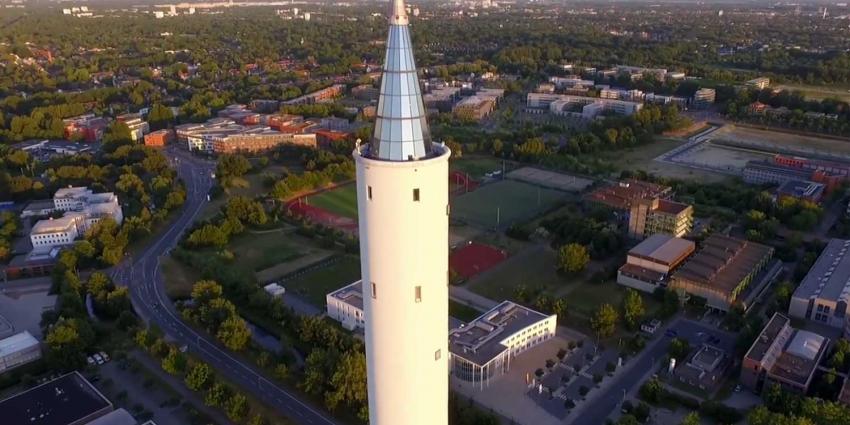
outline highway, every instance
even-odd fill
[[[212,338],[197,332],[185,323],[165,293],[164,282],[159,265],[160,256],[165,255],[177,244],[185,230],[189,228],[207,201],[207,195],[213,184],[212,174],[216,165],[212,162],[192,157],[189,153],[173,149],[166,154],[186,185],[187,199],[178,216],[136,256],[127,256],[124,261],[113,269],[111,273],[116,282],[130,286],[132,304],[138,315],[149,324],[155,324],[171,339],[205,361],[221,375],[237,385],[241,390],[250,393],[299,425],[335,425],[340,424],[319,408],[312,405],[297,395],[277,385],[264,377],[262,372],[237,358],[228,350],[223,348]]]

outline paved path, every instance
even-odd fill
[[[249,363],[235,357],[233,353],[219,346],[218,342],[206,335],[195,331],[192,327],[185,323],[165,293],[163,277],[159,265],[159,257],[177,244],[185,230],[191,225],[206,203],[206,197],[213,183],[211,174],[215,166],[211,161],[198,160],[187,153],[175,149],[168,152],[170,161],[175,155],[179,159],[176,164],[177,170],[187,187],[187,199],[179,216],[157,237],[135,257],[129,257],[112,271],[113,276],[123,278],[118,280],[131,288],[131,299],[135,310],[145,321],[156,324],[172,339],[183,345],[206,362],[220,374],[257,398],[283,414],[295,423],[305,425],[336,425],[339,424],[320,408],[302,399],[301,395],[281,387],[265,378],[262,372]]]

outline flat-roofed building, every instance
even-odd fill
[[[764,245],[719,234],[713,234],[706,239],[696,254],[690,257],[672,276],[669,287],[688,294],[705,299],[708,307],[722,311],[728,311],[734,306],[748,307],[746,300],[745,291],[758,291],[759,288],[748,288],[756,281],[759,274],[769,264],[774,252],[774,248]]]
[[[123,213],[117,195],[111,192],[95,193],[86,187],[76,187],[70,186],[66,188],[61,188],[56,191],[54,198],[55,209],[60,211],[80,213],[84,216],[84,220],[79,224],[79,231],[82,233],[101,220],[108,217],[113,219],[119,226],[123,221]]]
[[[458,117],[479,121],[486,117],[495,109],[496,105],[495,100],[474,95],[469,97],[464,98],[455,105],[452,110],[453,114]]]
[[[117,116],[116,120],[127,125],[130,130],[132,140],[136,141],[140,141],[150,130],[148,122],[144,121],[141,114],[137,113],[130,113]]]
[[[330,102],[334,99],[344,94],[346,86],[343,84],[334,84],[332,86],[309,93],[305,95],[289,100],[282,102],[283,105],[295,105],[308,104],[325,103]]]
[[[170,130],[166,129],[161,130],[153,131],[144,136],[144,143],[146,146],[157,147],[163,147],[170,143],[174,140],[174,132]]]
[[[818,203],[822,200],[826,187],[824,184],[805,180],[788,180],[780,185],[776,190],[777,201],[787,197]]]
[[[546,315],[509,301],[504,301],[468,324],[452,330],[449,336],[449,348],[451,355],[451,372],[457,378],[468,381],[482,389],[489,384],[491,380],[509,371],[511,359],[528,350],[554,337],[556,332],[557,315]]]
[[[350,330],[365,328],[365,318],[363,309],[362,286],[362,281],[358,281],[339,289],[326,295],[326,305],[328,317],[341,323],[344,328]]]
[[[561,116],[571,116],[584,119],[593,119],[601,114],[606,113],[628,116],[632,115],[642,109],[643,103],[612,99],[605,99],[593,97],[542,93],[527,93],[527,106],[530,110],[547,111],[553,114]]]
[[[672,195],[672,188],[670,187],[634,179],[626,179],[619,182],[602,186],[592,191],[585,196],[585,200],[591,202],[600,204],[616,210],[628,211],[637,203],[642,200],[658,198],[663,199],[669,199]]]
[[[770,79],[765,77],[760,77],[747,81],[746,84],[748,87],[752,87],[761,90],[767,88],[770,84]]]
[[[85,425],[113,411],[113,404],[78,372],[72,372],[0,401],[0,417],[4,424],[51,425]]]
[[[716,97],[716,93],[715,89],[709,88],[703,88],[696,91],[693,97],[692,106],[697,109],[706,109],[713,105],[715,101]]]
[[[836,239],[831,239],[792,295],[789,307],[789,316],[796,318],[809,320],[844,330],[845,336],[850,336],[850,317],[848,317],[848,303],[850,303],[850,256],[848,252],[850,248],[850,240]]]
[[[35,250],[43,251],[55,247],[70,245],[83,233],[80,229],[85,221],[85,217],[80,213],[70,212],[59,218],[54,218],[43,220],[39,220],[32,228],[30,232],[30,240]]]
[[[31,335],[27,330],[0,340],[0,374],[7,371],[39,359],[41,358],[41,349],[39,341]]]
[[[609,185],[598,188],[585,196],[585,200],[605,206],[626,213],[629,237],[640,238],[659,233],[666,233],[678,237],[682,237],[691,231],[693,224],[693,206],[668,199],[673,195],[670,187],[632,179]]]
[[[743,170],[743,179],[746,183],[759,185],[766,184],[782,184],[788,181],[796,180],[807,181],[811,178],[813,172],[797,168],[792,168],[771,162],[751,160],[747,162]]]
[[[731,363],[730,359],[725,351],[717,347],[703,343],[693,354],[689,356],[687,362],[680,363],[674,370],[673,375],[679,382],[704,391],[713,392],[720,384],[724,382],[724,375]]]
[[[647,238],[629,251],[627,257],[626,262],[618,271],[617,282],[622,285],[646,292],[651,293],[660,287],[666,287],[671,273],[689,257],[695,250],[694,242],[664,234],[656,234]]]
[[[776,312],[747,352],[742,361],[740,381],[743,385],[757,392],[772,384],[777,384],[784,390],[802,394],[807,392],[817,369],[828,349],[830,340],[813,332],[794,329],[788,317]]]

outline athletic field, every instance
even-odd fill
[[[307,203],[311,206],[320,208],[332,213],[345,217],[356,219],[357,213],[356,184],[347,184],[336,188],[311,195],[307,195]]]
[[[474,191],[453,198],[451,208],[452,218],[465,222],[490,228],[498,226],[504,228],[515,222],[530,219],[564,199],[567,195],[562,192],[512,180],[503,180],[495,183],[483,185]]]

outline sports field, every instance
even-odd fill
[[[351,218],[357,218],[357,197],[355,184],[349,184],[312,195],[307,195],[307,203],[312,206],[320,208],[341,216]]]
[[[326,302],[326,295],[333,291],[360,279],[360,261],[357,257],[343,256],[337,261],[329,265],[305,272],[281,283],[287,290],[293,292],[320,309],[324,309]]]
[[[509,180],[503,180],[498,182],[484,185],[473,191],[459,196],[453,199],[451,208],[452,218],[472,224],[488,227],[506,227],[512,223],[531,218],[562,200],[566,199],[566,194],[558,191],[539,187],[525,183]]]

